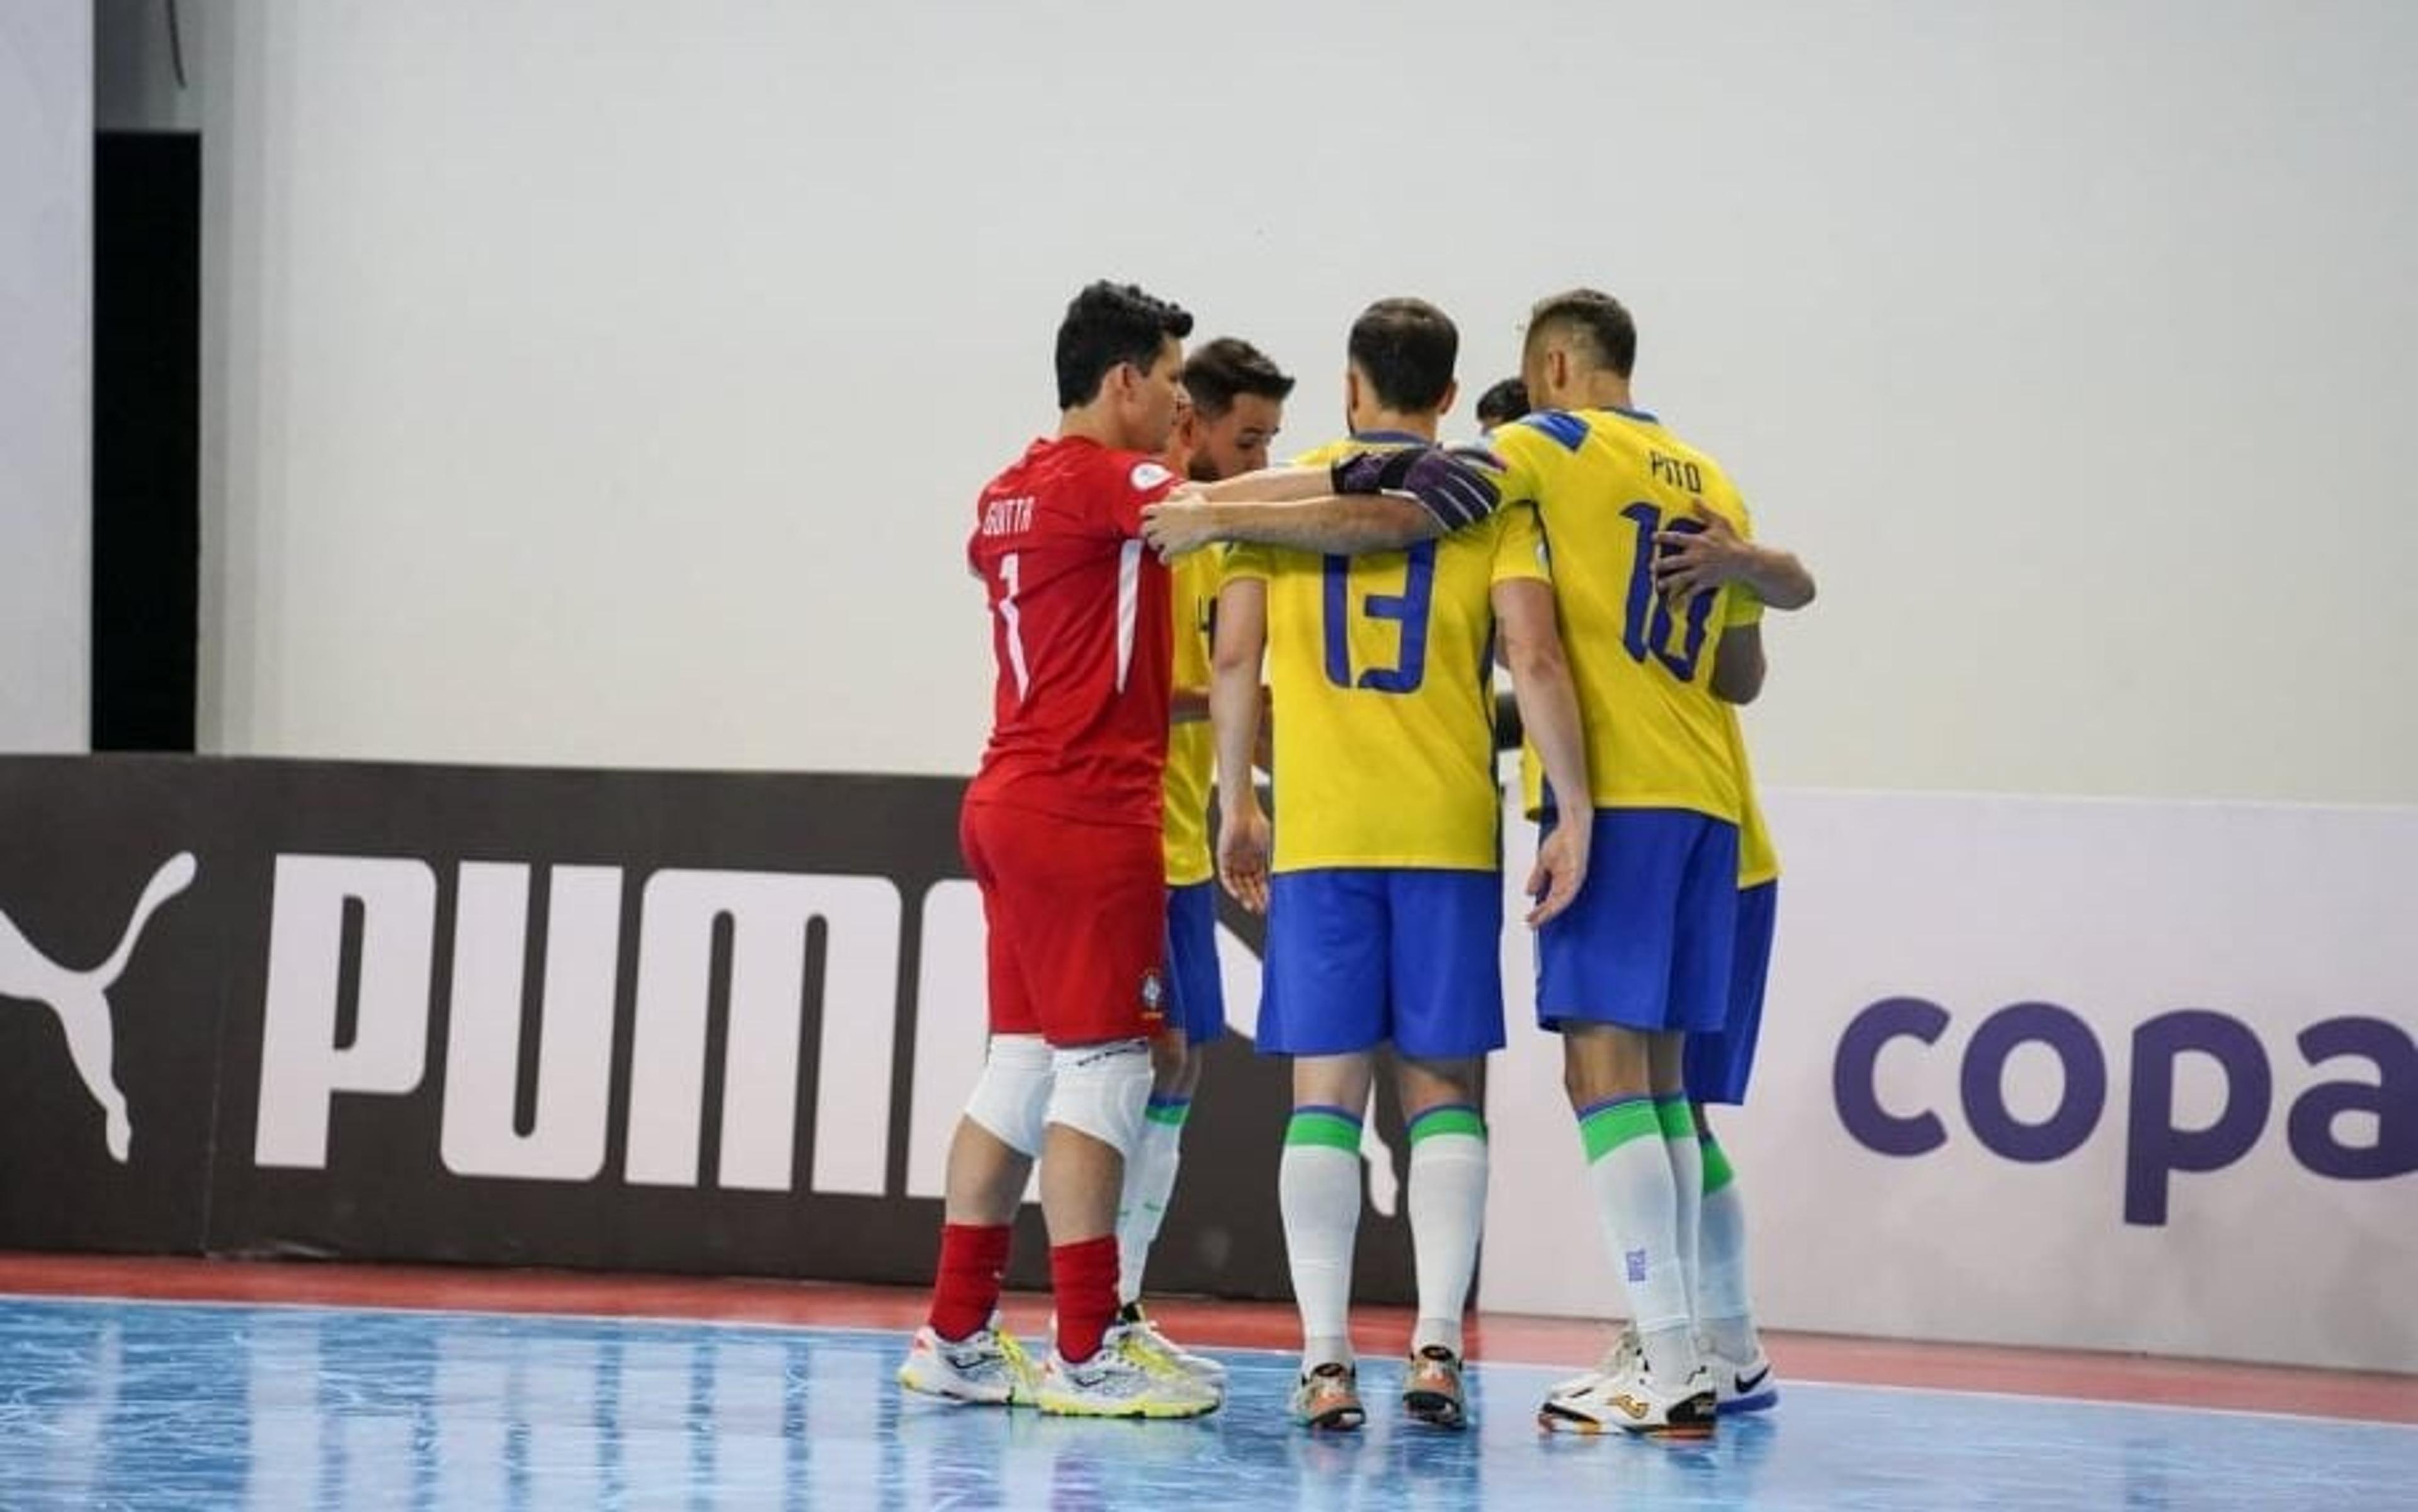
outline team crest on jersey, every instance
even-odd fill
[[[1140,1000],[1141,1016],[1146,1025],[1155,1027],[1164,1022],[1165,1016],[1166,992],[1161,975],[1156,970],[1144,972],[1140,988]]]
[[[1131,485],[1137,492],[1147,492],[1174,481],[1174,474],[1157,462],[1145,460],[1136,464],[1129,476]]]

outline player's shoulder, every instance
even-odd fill
[[[1728,517],[1733,525],[1744,528],[1748,514],[1743,497],[1723,465],[1711,453],[1666,431],[1658,434],[1657,449],[1680,464],[1688,491],[1710,509]]]
[[[1048,481],[1074,487],[1146,493],[1158,490],[1179,481],[1159,456],[1107,447],[1083,436],[1061,436],[1039,439],[1001,478],[1020,476],[1033,482]]]
[[[1148,453],[1104,447],[1094,443],[1082,443],[1080,450],[1073,454],[1074,466],[1086,484],[1120,493],[1147,494],[1160,492],[1180,481],[1162,458]]]
[[[1535,410],[1499,428],[1488,440],[1492,443],[1532,447],[1543,443],[1549,443],[1564,451],[1575,453],[1583,448],[1595,427],[1588,417],[1579,412],[1554,409]]]
[[[1707,478],[1727,479],[1725,470],[1712,453],[1673,429],[1656,416],[1643,411],[1615,412],[1632,422],[1632,427],[1644,445],[1669,457],[1692,464]]]
[[[1335,439],[1299,453],[1292,459],[1292,466],[1306,467],[1328,466],[1347,455],[1372,448],[1347,436]]]
[[[1135,532],[1140,511],[1166,496],[1182,480],[1160,457],[1151,454],[1088,444],[1074,459],[1064,484],[1065,506],[1071,513],[1093,525],[1107,525],[1115,535],[1129,536]]]
[[[1026,492],[1046,480],[1058,464],[1057,440],[1049,437],[1036,437],[1012,461],[998,470],[984,486],[984,495]]]
[[[1140,453],[1111,453],[1117,459],[1114,475],[1119,486],[1131,493],[1140,495],[1161,495],[1182,481],[1160,458]]]

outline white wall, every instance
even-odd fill
[[[89,740],[91,521],[90,517],[93,21],[90,0],[15,0],[0,8],[0,752],[83,751]]]
[[[209,108],[204,743],[223,752],[482,760],[967,771],[983,736],[987,642],[957,557],[972,489],[1051,417],[1048,344],[1062,301],[1091,276],[1140,278],[1305,374],[1288,435],[1308,444],[1335,429],[1341,329],[1370,297],[1423,292],[1461,318],[1471,390],[1511,368],[1526,302],[1578,281],[1615,288],[1641,313],[1641,398],[1733,465],[1770,535],[1799,546],[1823,575],[1825,603],[1776,632],[1773,690],[1753,728],[1767,781],[1801,784],[2410,802],[2418,799],[2418,701],[2395,658],[2418,641],[2418,533],[2400,442],[2418,402],[2418,9],[2393,1],[1665,6],[1544,0],[1495,16],[1466,0],[1406,0],[1377,25],[1364,8],[1239,0],[1211,11],[1079,6],[229,2],[193,17]]]

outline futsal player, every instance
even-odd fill
[[[1213,694],[1221,817],[1219,871],[1239,900],[1269,915],[1259,1048],[1293,1057],[1293,1104],[1279,1170],[1280,1210],[1305,1345],[1291,1415],[1311,1429],[1354,1429],[1365,1420],[1348,1321],[1353,1256],[1362,1203],[1360,1149],[1378,1046],[1391,1044],[1411,1150],[1407,1197],[1420,1299],[1402,1399],[1412,1417],[1447,1428],[1466,1423],[1462,1321],[1482,1227],[1489,1156],[1477,1081],[1484,1055],[1501,1046],[1499,807],[1493,775],[1490,647],[1499,633],[1545,763],[1585,808],[1584,752],[1535,513],[1515,507],[1403,551],[1348,558],[1249,547],[1229,555],[1219,597]],[[1455,391],[1456,328],[1425,300],[1386,299],[1370,307],[1350,329],[1345,391],[1352,435],[1300,460],[1316,469],[1351,456],[1430,447]],[[1553,916],[1579,893],[1592,833],[1584,822],[1564,828],[1539,857],[1538,922]],[[1273,836],[1250,779],[1264,649],[1273,703],[1277,814]]]
[[[967,559],[987,589],[996,670],[992,733],[961,813],[961,846],[983,896],[987,932],[989,1051],[949,1152],[943,1230],[931,1310],[898,1374],[908,1389],[966,1402],[1035,1402],[1047,1413],[1155,1417],[1195,1416],[1218,1405],[1218,1390],[1175,1367],[1138,1327],[1119,1321],[1117,1216],[1126,1161],[1140,1146],[1153,1075],[1148,1040],[1164,1026],[1166,905],[1161,808],[1172,655],[1166,573],[1140,542],[1140,512],[1179,481],[1160,460],[1174,417],[1190,314],[1133,286],[1095,283],[1076,295],[1056,334],[1059,425],[985,487],[976,503]],[[1017,1208],[1037,1157],[1056,1312],[1055,1344],[1039,1369],[994,1319]]]
[[[1682,1053],[1682,1079],[1695,1128],[1702,1209],[1691,1222],[1685,1180],[1690,1159],[1685,1149],[1671,1153],[1680,1191],[1682,1246],[1692,1229],[1694,1259],[1682,1260],[1695,1283],[1699,1335],[1722,1414],[1766,1410],[1777,1403],[1778,1386],[1755,1329],[1747,1275],[1746,1214],[1735,1169],[1708,1121],[1707,1104],[1741,1105],[1752,1069],[1775,935],[1780,862],[1754,790],[1742,729],[1733,702],[1723,726],[1740,772],[1739,878],[1728,1010],[1720,1030],[1688,1035]],[[1770,543],[1745,540],[1713,516],[1695,516],[1701,529],[1659,531],[1655,570],[1658,591],[1677,606],[1725,583],[1737,584],[1752,602],[1740,607],[1740,618],[1752,616],[1754,604],[1783,610],[1802,608],[1816,597],[1816,582],[1796,556]],[[1516,709],[1507,696],[1498,700],[1498,747],[1514,750],[1522,743]],[[1493,420],[1497,428],[1528,413],[1523,388]],[[1616,1360],[1639,1348],[1631,1329],[1614,1346]],[[1507,380],[1489,392],[1498,395],[1518,380]],[[1732,688],[1749,699],[1761,689]]]
[[[1214,751],[1207,713],[1212,615],[1219,575],[1217,555],[1196,552],[1172,564],[1173,714],[1164,785],[1164,848],[1168,888],[1167,1026],[1154,1041],[1155,1076],[1140,1145],[1128,1162],[1119,1221],[1121,1321],[1140,1329],[1189,1374],[1222,1385],[1225,1371],[1214,1359],[1182,1349],[1159,1330],[1141,1306],[1147,1261],[1178,1177],[1182,1137],[1198,1087],[1207,1045],[1224,1033],[1223,981],[1217,955],[1214,868],[1206,825]],[[1218,338],[1195,348],[1184,366],[1184,399],[1166,458],[1171,469],[1199,481],[1213,481],[1264,468],[1295,381],[1255,346],[1235,338]]]
[[[1724,733],[1722,699],[1749,696],[1763,676],[1759,628],[1742,592],[1729,584],[1673,605],[1656,588],[1657,537],[1711,531],[1711,520],[1748,538],[1745,507],[1716,463],[1632,405],[1635,324],[1615,298],[1579,289],[1536,305],[1523,348],[1523,377],[1532,401],[1548,408],[1495,432],[1476,466],[1491,475],[1466,500],[1470,512],[1532,500],[1556,557],[1555,595],[1585,727],[1596,867],[1575,905],[1538,932],[1538,1019],[1564,1038],[1565,1073],[1606,1239],[1627,1289],[1641,1347],[1612,1352],[1601,1368],[1554,1388],[1539,1412],[1548,1428],[1702,1436],[1713,1431],[1717,1397],[1698,1346],[1681,1227],[1681,1186],[1701,1195],[1701,1177],[1680,1173],[1697,1147],[1680,1065],[1685,1032],[1719,1029],[1726,1013],[1735,925],[1743,777]],[[1145,535],[1166,553],[1211,541],[1259,541],[1337,553],[1382,549],[1437,534],[1437,520],[1402,499],[1326,498],[1274,504],[1211,496],[1146,511]],[[1541,848],[1576,824],[1578,788],[1529,765],[1529,805],[1545,813]],[[1469,459],[1435,449],[1418,459],[1461,491]]]

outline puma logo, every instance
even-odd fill
[[[180,852],[163,863],[146,885],[114,953],[97,968],[79,971],[57,964],[32,944],[4,912],[0,914],[0,997],[43,1003],[59,1018],[72,1062],[89,1092],[104,1112],[106,1143],[113,1159],[123,1165],[129,1158],[132,1128],[127,1103],[114,1078],[114,1028],[107,994],[122,975],[151,915],[192,884],[198,865],[191,852]]]

